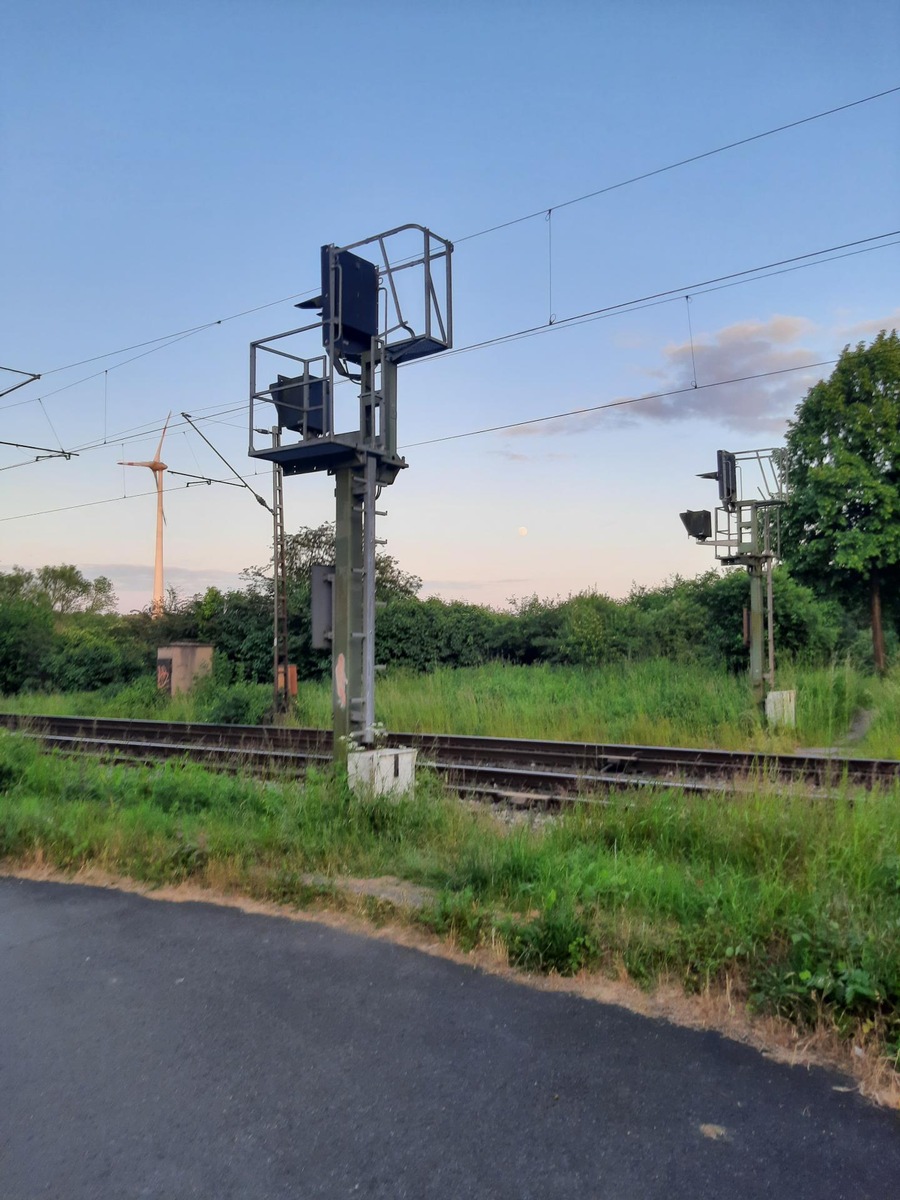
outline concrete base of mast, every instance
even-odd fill
[[[397,800],[403,797],[412,797],[415,789],[415,770],[417,750],[405,748],[379,748],[368,750],[351,750],[347,756],[348,781],[352,791],[364,798],[377,798],[386,797]]]

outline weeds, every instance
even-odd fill
[[[16,860],[41,859],[68,870],[91,864],[156,884],[189,880],[222,884],[284,903],[336,902],[331,882],[341,876],[394,876],[434,889],[435,902],[412,919],[467,949],[484,944],[504,945],[513,964],[534,972],[625,971],[643,985],[675,976],[690,990],[737,974],[760,1010],[783,1014],[802,1027],[825,1018],[846,1036],[877,1040],[895,1059],[900,1049],[900,806],[897,791],[846,796],[834,803],[772,793],[690,798],[674,789],[611,794],[603,805],[582,804],[539,827],[504,825],[490,814],[445,796],[436,781],[423,774],[416,796],[395,803],[359,801],[332,772],[312,771],[303,783],[207,773],[191,763],[167,762],[155,768],[111,765],[44,754],[29,740],[8,734],[0,737],[0,856]]]

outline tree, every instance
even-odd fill
[[[47,604],[37,604],[25,599],[0,597],[0,694],[13,694],[27,687],[38,685],[42,680],[53,643],[53,615]]]
[[[57,566],[42,566],[33,574],[30,584],[30,593],[35,598],[43,596],[56,614],[65,615],[75,612],[101,613],[115,611],[117,599],[111,582],[106,576],[100,576],[94,581],[88,580],[76,566],[69,564],[61,564]]]
[[[335,522],[324,522],[316,527],[301,527],[297,533],[287,535],[285,541],[285,557],[289,586],[296,584],[309,584],[311,565],[333,563],[335,559]],[[376,553],[376,590],[380,598],[387,600],[399,597],[415,597],[422,586],[422,579],[404,571],[392,556],[379,549]],[[252,586],[271,588],[273,573],[271,558],[266,566],[248,568],[240,573]]]
[[[782,542],[785,558],[796,577],[817,590],[838,594],[855,603],[869,601],[875,669],[882,674],[886,667],[882,615],[882,597],[887,586],[895,593],[900,579],[900,341],[895,330],[890,335],[882,331],[871,345],[846,346],[831,377],[810,389],[788,430],[787,447],[791,498],[784,515]]]

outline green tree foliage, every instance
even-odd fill
[[[417,599],[418,581],[387,559],[382,595],[386,599],[376,618],[376,653],[379,663],[421,671],[442,667],[471,667],[496,659],[518,664],[545,663],[589,667],[656,658],[742,670],[748,665],[742,638],[742,610],[750,600],[747,574],[708,572],[692,580],[677,577],[656,588],[636,588],[622,601],[592,591],[556,601],[533,596],[511,601],[508,612],[439,598]],[[249,572],[246,587],[226,592],[213,588],[188,600],[170,596],[162,615],[154,620],[148,610],[123,616],[105,612],[53,610],[82,602],[45,584],[60,577],[17,569],[0,575],[0,691],[13,692],[28,686],[80,691],[124,684],[143,676],[152,690],[157,647],[174,641],[199,639],[213,644],[217,654],[216,687],[245,691],[237,699],[216,695],[216,720],[250,720],[258,699],[251,685],[272,680],[272,587],[264,573]],[[775,573],[776,653],[811,662],[828,661],[833,654],[855,649],[858,628],[834,599],[822,599],[781,569]],[[315,678],[329,673],[329,654],[310,647],[308,567],[318,556],[329,557],[329,525],[299,533],[289,594],[290,654],[301,678]]]
[[[110,580],[103,575],[92,581],[86,578],[76,566],[68,564],[56,566],[43,566],[35,572],[34,587],[45,594],[51,607],[57,614],[64,615],[76,612],[107,613],[115,611],[117,599]]]
[[[285,556],[289,586],[309,584],[311,565],[333,563],[335,559],[335,522],[325,522],[316,527],[302,527],[297,533],[286,536]],[[396,597],[411,597],[417,595],[422,585],[422,579],[404,571],[392,556],[380,549],[376,553],[376,592],[379,598],[385,600]],[[272,559],[265,566],[250,568],[241,573],[247,581],[260,587],[271,588],[273,574]]]
[[[886,667],[882,621],[882,597],[887,589],[895,597],[900,579],[900,340],[895,332],[881,332],[872,344],[846,348],[830,378],[815,385],[799,406],[787,438],[791,499],[785,514],[783,545],[795,576],[823,592],[840,595],[853,604],[869,600],[875,667],[881,673]]]
[[[376,618],[376,637],[377,657],[382,664],[408,667],[415,670],[430,670],[438,666],[476,666],[500,655],[504,632],[513,624],[513,617],[483,607],[457,602],[445,602],[437,598],[421,601],[409,596],[398,596],[389,602]]]
[[[91,581],[73,564],[61,564],[57,566],[43,566],[32,572],[15,566],[11,572],[0,574],[0,595],[20,598],[36,604],[45,604],[56,614],[63,616],[78,612],[99,613],[111,613],[115,611],[117,599],[110,580],[102,575]]]
[[[48,661],[48,684],[62,691],[83,691],[94,690],[111,684],[128,682],[148,669],[148,663],[140,645],[130,636],[121,636],[121,631],[114,626],[93,622],[86,624],[70,624],[58,633]]]
[[[53,614],[48,605],[21,598],[0,596],[0,693],[11,694],[26,688],[38,687],[44,680],[53,644]]]
[[[210,588],[196,604],[198,638],[213,644],[217,652],[242,672],[250,682],[271,681],[273,669],[273,608],[271,595],[255,584],[245,589],[222,593],[219,589]]]

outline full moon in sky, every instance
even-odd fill
[[[528,535],[528,530],[526,526],[521,526],[518,530],[519,536],[524,537]]]

